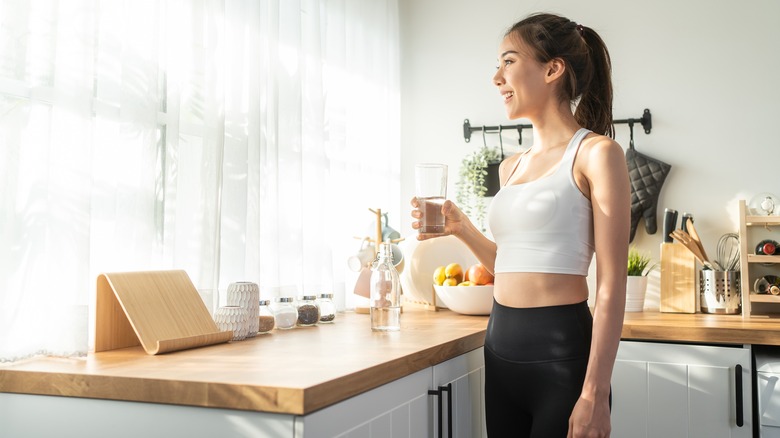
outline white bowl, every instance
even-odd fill
[[[493,285],[479,286],[442,286],[434,285],[437,294],[447,306],[451,310],[458,313],[469,315],[489,315],[493,305]]]
[[[433,273],[438,266],[445,266],[451,263],[459,263],[465,269],[478,262],[467,246],[454,236],[439,237],[423,241],[416,241],[416,235],[408,237],[399,244],[406,260],[405,267],[401,274],[401,281],[403,289],[403,293],[414,301],[433,304]],[[441,305],[442,301],[441,296],[437,293],[436,305]]]

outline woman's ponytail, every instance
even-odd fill
[[[592,70],[589,83],[584,88],[575,112],[575,117],[579,124],[595,132],[614,138],[614,127],[612,121],[612,109],[613,93],[611,77],[611,59],[605,44],[598,34],[590,28],[582,26],[582,37],[589,48],[590,62],[586,67]]]

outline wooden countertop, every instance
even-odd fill
[[[392,333],[371,332],[368,314],[339,313],[335,323],[287,330],[279,330],[247,340],[153,356],[147,355],[141,346],[90,354],[85,358],[38,358],[0,367],[0,392],[23,393],[108,399],[249,410],[293,414],[307,414],[483,346],[488,317],[482,316],[466,316],[447,311],[428,311],[407,306],[402,315],[402,331]]]
[[[740,315],[689,314],[660,313],[656,311],[647,311],[643,312],[626,312],[621,338],[627,340],[638,340],[724,344],[780,345],[780,318],[758,317],[744,318]]]
[[[407,306],[402,317],[402,331],[394,333],[375,333],[370,330],[368,316],[354,313],[339,313],[335,324],[274,332],[243,341],[154,356],[149,356],[139,347],[90,354],[85,359],[37,358],[0,367],[0,392],[96,398],[248,410],[304,415],[472,350],[483,345],[488,317],[458,315],[449,311],[433,312]],[[741,315],[667,314],[648,311],[627,314],[622,334],[622,339],[678,342],[780,345],[780,319],[742,319]]]

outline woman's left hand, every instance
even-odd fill
[[[609,401],[598,402],[580,397],[575,405],[569,420],[569,430],[567,438],[608,438],[611,432],[610,411]]]

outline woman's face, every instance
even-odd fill
[[[537,61],[530,55],[530,50],[516,38],[506,36],[499,47],[497,71],[493,78],[493,83],[497,86],[500,93],[509,119],[526,118],[532,118],[536,112],[541,110],[548,96],[552,85],[544,79],[548,72],[548,66]]]

